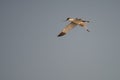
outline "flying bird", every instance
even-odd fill
[[[89,23],[91,21],[86,21],[81,19],[75,18],[68,18],[65,20],[71,22],[63,29],[62,30],[58,35],[58,37],[64,36],[65,35],[72,29],[78,25],[86,29],[86,31],[90,32],[86,25],[86,23]]]

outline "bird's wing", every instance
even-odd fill
[[[71,23],[66,26],[59,34],[58,37],[63,36],[69,31],[77,25],[77,24],[71,22]]]

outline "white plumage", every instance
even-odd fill
[[[70,31],[70,30],[78,25],[86,29],[86,31],[90,32],[87,27],[86,24],[86,22],[89,23],[89,21],[81,20],[83,19],[73,18],[67,18],[66,21],[72,22],[70,23],[59,33],[58,37],[64,36],[64,35]]]

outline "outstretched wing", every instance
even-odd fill
[[[77,24],[71,22],[71,23],[66,26],[59,34],[58,37],[63,36],[69,31],[77,25]]]

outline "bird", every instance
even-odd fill
[[[89,23],[90,21],[83,20],[80,18],[71,18],[69,17],[65,20],[70,22],[67,26],[66,24],[66,28],[65,26],[60,33],[59,32],[58,37],[60,37],[65,35],[72,29],[78,25],[86,29],[86,31],[90,32],[91,31],[87,28],[86,23]]]

